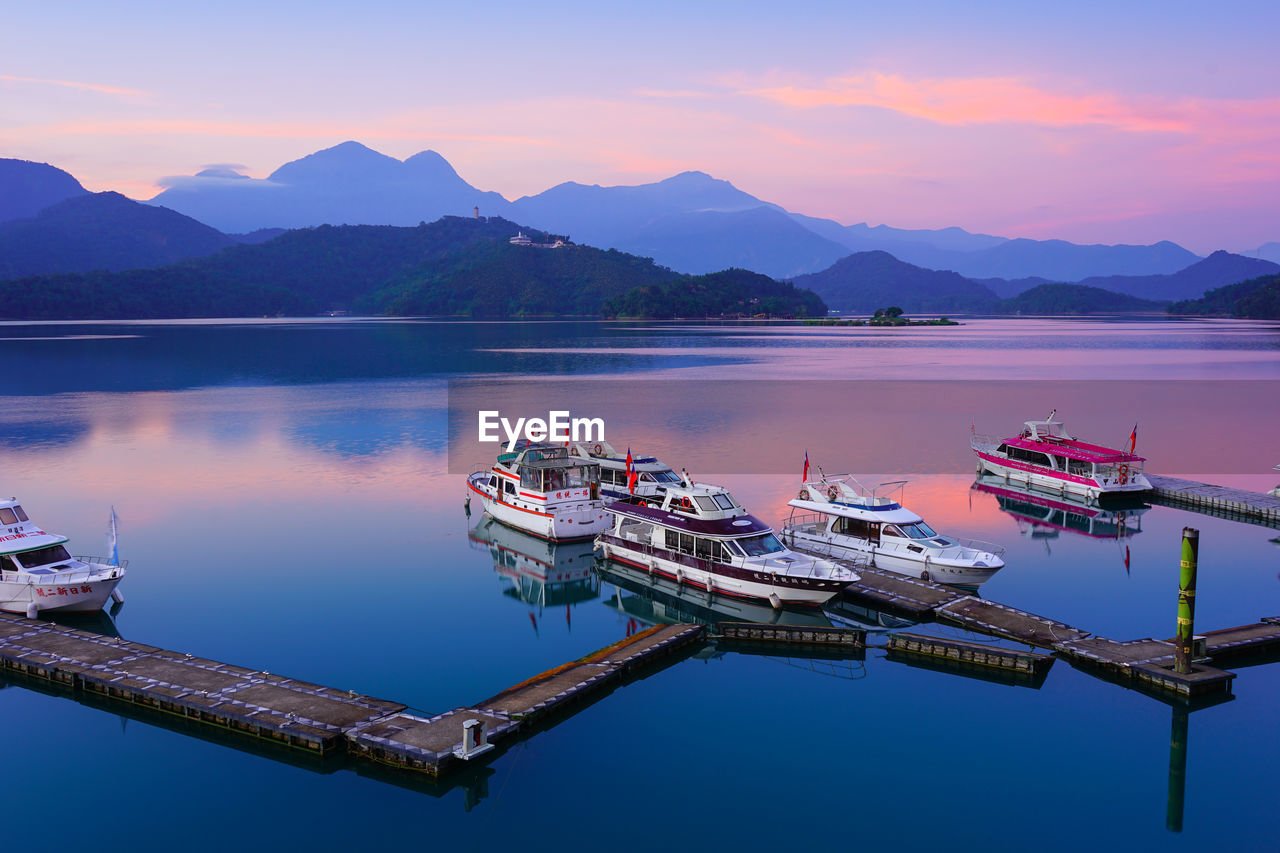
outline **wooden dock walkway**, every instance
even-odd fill
[[[483,721],[490,744],[510,737],[529,721],[537,720],[575,700],[602,693],[639,668],[701,640],[705,629],[700,625],[670,625],[651,628],[583,658],[541,674],[480,703],[427,718],[411,713],[405,704],[281,676],[42,621],[0,613],[0,670],[4,675],[166,715],[203,727],[289,747],[322,758],[343,753],[400,769],[436,775],[460,758],[465,720]]]
[[[964,640],[946,639],[910,632],[897,632],[889,635],[888,652],[890,658],[905,656],[922,656],[933,660],[1001,670],[1026,676],[1030,679],[1042,682],[1054,660],[1052,655],[1021,651]]]
[[[977,597],[943,585],[875,569],[859,569],[863,580],[846,588],[842,595],[851,601],[878,604],[891,603],[922,621],[929,619],[1050,651],[1073,663],[1104,672],[1121,683],[1132,683],[1172,697],[1200,698],[1217,694],[1230,698],[1233,674],[1202,661],[1195,664],[1190,675],[1173,672],[1173,642],[1150,639],[1118,641],[1093,636],[1090,632],[1051,619]],[[1268,617],[1255,624],[1206,633],[1208,661],[1221,663],[1280,652],[1280,617]]]
[[[1237,489],[1161,475],[1147,474],[1153,486],[1152,494],[1153,502],[1174,506],[1224,518],[1280,528],[1280,499],[1267,494]]]

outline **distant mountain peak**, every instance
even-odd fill
[[[226,167],[214,167],[204,169],[196,173],[195,177],[240,179],[249,180],[248,176],[245,175],[232,168]]]
[[[282,165],[269,176],[268,180],[279,183],[292,184],[321,183],[337,179],[347,181],[376,181],[392,179],[398,175],[403,164],[398,160],[354,141],[347,141]]]

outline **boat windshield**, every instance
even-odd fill
[[[916,539],[924,539],[933,538],[939,535],[923,521],[918,523],[902,525],[901,529],[909,538]]]
[[[731,540],[744,550],[747,556],[762,556],[766,554],[775,553],[786,550],[772,533],[767,533],[759,535]]]
[[[640,479],[644,482],[654,482],[668,484],[681,482],[681,478],[669,469],[642,473]]]
[[[65,548],[60,544],[14,555],[24,568],[29,569],[72,559]]]

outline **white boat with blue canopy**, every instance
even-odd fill
[[[899,500],[877,492],[900,492],[906,481],[892,481],[868,490],[849,474],[806,482],[795,498],[789,501],[793,513],[782,529],[783,540],[799,551],[836,559],[870,558],[872,566],[923,579],[976,588],[1004,566],[1004,549],[994,544],[939,534],[921,516],[903,506]]]
[[[100,610],[108,599],[122,600],[116,588],[125,574],[127,561],[112,561],[104,557],[73,557],[66,548],[68,537],[44,531],[32,521],[16,498],[0,501],[0,611],[20,613],[33,618],[43,611],[77,612]]]
[[[626,452],[620,452],[607,441],[602,440],[594,442],[571,442],[569,455],[583,461],[598,465],[601,494],[607,500],[624,498],[632,494],[648,498],[660,498],[668,485],[680,484],[681,478],[668,466],[653,456],[632,456],[632,469],[637,475],[634,493],[630,490],[627,475]]]

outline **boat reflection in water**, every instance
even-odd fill
[[[1111,540],[1123,543],[1141,532],[1141,516],[1150,509],[1150,505],[1137,501],[1125,506],[1109,506],[1105,508],[1094,505],[1077,502],[1068,497],[1046,495],[1040,492],[1031,492],[1006,482],[1002,476],[986,474],[979,476],[970,488],[995,496],[1001,510],[1014,518],[1022,534],[1034,539],[1051,540],[1065,532],[1099,540]]]
[[[765,602],[757,602],[721,595],[683,584],[610,560],[602,560],[596,565],[601,580],[616,587],[613,595],[605,595],[606,606],[635,621],[634,630],[650,625],[694,622],[708,624],[730,621],[788,625],[800,627],[844,627],[861,628],[871,631],[883,631],[910,626],[914,623],[835,597],[820,609],[809,607],[776,609]]]
[[[531,619],[549,607],[565,606],[568,620],[568,606],[597,598],[600,593],[599,580],[594,572],[593,544],[591,540],[563,543],[547,541],[504,525],[486,516],[470,531],[469,538],[473,545],[488,549],[503,587],[503,594],[529,605]]]

